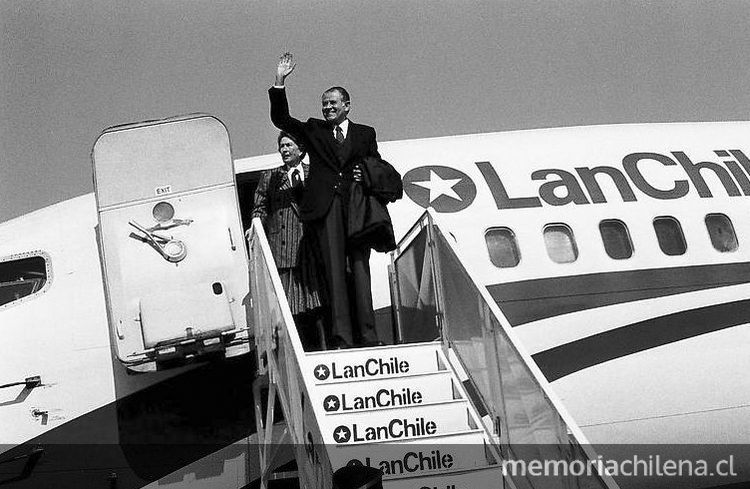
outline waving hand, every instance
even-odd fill
[[[280,58],[277,67],[275,86],[284,86],[285,78],[290,75],[296,66],[292,53],[286,52]]]

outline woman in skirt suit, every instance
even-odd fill
[[[322,325],[323,305],[321,296],[326,287],[321,283],[323,275],[319,270],[319,263],[311,232],[306,236],[306,227],[299,218],[298,204],[310,166],[302,162],[305,152],[304,147],[292,136],[282,131],[277,138],[278,150],[285,165],[264,172],[255,193],[252,217],[258,217],[262,221],[290,308],[295,320],[302,343],[306,350],[323,348],[325,344]]]

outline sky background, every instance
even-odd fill
[[[0,222],[92,190],[90,152],[97,135],[108,126],[202,111],[220,118],[229,129],[234,159],[275,152],[275,130],[269,121],[266,89],[273,81],[278,56],[287,50],[293,52],[299,65],[287,82],[292,114],[300,118],[320,115],[320,92],[332,85],[345,85],[352,95],[351,119],[377,127],[379,141],[532,128],[612,123],[737,120],[750,120],[750,1],[666,1],[496,0],[488,2],[452,1],[359,1],[101,0],[0,0]]]

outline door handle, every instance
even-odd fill
[[[32,377],[27,377],[24,381],[8,383],[9,384],[0,385],[0,389],[5,388],[11,387],[19,385],[25,385],[25,388],[32,389],[41,385],[41,376],[30,376]]]
[[[136,222],[132,220],[127,223],[139,231],[145,236],[140,236],[133,233],[129,235],[147,243],[153,247],[164,259],[172,263],[176,263],[183,260],[187,254],[187,250],[185,244],[180,240],[165,237],[150,230],[145,228]]]
[[[26,400],[34,388],[42,386],[41,376],[31,376],[22,381],[9,383],[0,385],[0,389],[8,388],[16,386],[23,385],[24,387],[15,399],[4,402],[0,402],[0,407],[20,403]]]
[[[236,251],[236,245],[235,245],[233,236],[231,228],[228,228],[229,237],[231,249],[232,251]]]

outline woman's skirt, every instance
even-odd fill
[[[285,293],[293,315],[310,312],[314,309],[322,307],[326,303],[325,296],[325,276],[320,255],[314,239],[309,238],[310,233],[306,232],[300,242],[298,260],[298,266],[291,268],[282,268],[278,270]]]
[[[311,277],[304,273],[303,267],[296,267],[294,268],[285,268],[279,269],[279,273],[282,285],[286,294],[291,311],[293,315],[309,312],[316,308],[321,307],[321,303],[317,283],[310,283],[315,281],[315,277]]]

